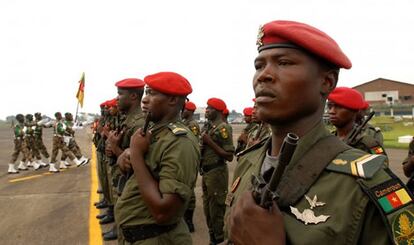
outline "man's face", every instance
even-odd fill
[[[192,112],[186,109],[184,109],[184,111],[182,113],[182,118],[185,119],[189,118],[190,117]]]
[[[118,108],[113,106],[109,108],[109,112],[111,116],[116,116],[118,111],[117,109]]]
[[[130,93],[126,90],[124,89],[118,88],[118,99],[117,97],[118,108],[122,111],[128,111],[131,105]]]
[[[65,114],[65,119],[68,121],[73,121],[73,117],[72,114],[67,114],[66,116]]]
[[[169,96],[157,91],[152,89],[148,87],[145,91],[145,95],[141,102],[143,112],[146,113],[150,112],[151,114],[151,121],[156,122],[160,121],[162,119],[169,109],[172,109],[168,106],[168,102]]]
[[[252,121],[252,117],[250,116],[245,115],[244,117],[244,121],[247,123],[251,123]]]
[[[323,77],[318,62],[311,57],[300,50],[289,48],[275,48],[265,50],[259,53],[254,63],[256,71],[253,80],[253,86],[255,94],[257,107],[256,109],[257,117],[266,122],[273,124],[287,123],[296,121],[315,113],[322,104],[320,88]]]
[[[209,106],[208,105],[205,111],[205,116],[208,120],[212,121],[216,119],[220,112],[213,108]]]
[[[350,123],[354,123],[356,116],[358,112],[346,108],[334,103],[334,102],[329,101],[327,105],[328,107],[329,119],[332,124],[337,128],[341,128]]]
[[[42,121],[42,117],[41,114],[36,114],[35,116],[36,120],[40,121],[41,119]]]
[[[56,120],[61,120],[62,119],[62,115],[60,113],[55,115]]]

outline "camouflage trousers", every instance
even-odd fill
[[[27,160],[31,161],[31,157],[28,147],[27,149],[27,145],[24,139],[20,138],[16,138],[15,140],[14,138],[14,150],[12,154],[11,163],[15,163],[20,153],[21,152],[23,156],[22,161],[26,161]]]
[[[54,136],[53,139],[53,143],[51,160],[50,161],[51,163],[55,163],[56,161],[57,156],[60,150],[62,151],[62,155],[64,154],[72,160],[76,159],[75,158],[73,154],[69,149],[68,147],[64,142],[63,137],[59,136]]]
[[[69,143],[64,142],[67,146],[68,148],[73,154],[78,159],[82,157],[82,154],[80,149],[77,143],[73,137],[69,139]],[[66,154],[62,152],[61,160],[64,161],[67,159],[67,155]]]
[[[223,165],[203,174],[202,179],[203,201],[203,207],[210,235],[214,237],[217,240],[224,238],[224,230],[223,232],[224,225],[225,203],[225,199],[227,194],[228,182],[228,170],[227,165]]]
[[[35,144],[35,140],[34,136],[27,136],[23,138],[26,144],[27,148],[29,152],[30,157],[27,160],[31,161],[35,159],[40,159],[40,154]]]
[[[34,140],[35,146],[37,150],[42,155],[46,158],[49,158],[50,156],[48,152],[47,153],[47,148],[45,146],[43,142],[42,137],[41,135],[37,135]],[[39,158],[36,159],[40,160],[41,159],[40,155]]]

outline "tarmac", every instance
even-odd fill
[[[18,174],[7,174],[7,169],[13,149],[13,133],[11,128],[0,128],[0,162],[4,163],[0,165],[0,244],[29,244],[33,245],[48,244],[117,244],[117,241],[107,242],[102,241],[101,232],[109,230],[113,224],[100,226],[95,216],[100,212],[92,204],[100,198],[96,192],[98,183],[96,175],[96,161],[94,157],[88,165],[80,167],[72,167],[57,174],[48,173],[48,168],[35,171],[31,168],[27,171],[22,171]],[[194,244],[199,245],[209,244],[208,233],[202,207],[201,177],[199,176],[195,190],[197,201],[194,217],[195,231],[192,235]],[[390,160],[390,167],[404,182],[408,179],[403,175],[401,163],[407,154],[407,150],[386,149]],[[91,158],[93,149],[91,139],[90,129],[84,129],[76,132],[76,139],[84,155]],[[52,129],[44,129],[44,142],[50,154],[52,145]],[[244,125],[233,125],[233,137],[235,142]],[[229,163],[230,183],[236,162]]]

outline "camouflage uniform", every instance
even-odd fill
[[[15,164],[14,163],[18,160],[17,159],[19,155],[22,151],[23,159],[30,159],[30,154],[26,145],[26,143],[24,139],[24,124],[20,123],[19,123],[14,126],[14,136],[15,134],[14,143],[14,150],[12,154],[11,163]]]
[[[203,202],[204,212],[209,230],[211,241],[218,241],[224,238],[223,229],[224,221],[223,221],[225,210],[224,200],[227,194],[228,180],[228,168],[224,159],[217,155],[213,149],[207,145],[203,145],[201,165],[203,198]],[[210,135],[213,141],[223,149],[228,152],[234,152],[234,147],[230,127],[224,122],[222,122],[217,125],[211,124],[208,129],[203,129],[203,131]]]
[[[54,130],[53,143],[51,160],[50,162],[54,164],[56,161],[57,156],[60,150],[62,151],[62,155],[64,154],[69,157],[70,160],[74,160],[75,158],[73,154],[69,149],[67,144],[64,142],[64,138],[63,137],[66,131],[66,127],[65,123],[61,120],[55,123]]]
[[[43,125],[39,125],[39,121],[35,121],[36,125],[35,129],[34,130],[34,140],[36,148],[45,158],[49,158],[50,156],[48,152],[47,153],[47,149],[44,144],[43,141],[42,136],[43,138]],[[36,158],[39,160],[42,158],[40,157],[41,158]]]
[[[34,133],[36,126],[35,122],[31,121],[26,121],[25,126],[25,133],[24,140],[27,148],[29,152],[28,157],[29,155],[29,158],[24,160],[28,160],[30,162],[34,160],[34,158],[39,159],[40,159],[40,154],[35,144],[35,137]]]
[[[74,137],[75,132],[74,131],[72,127],[73,127],[73,122],[68,120],[64,120],[63,122],[66,126],[65,133],[64,131],[64,136],[65,142],[68,148],[75,156],[75,157],[79,159],[80,158],[83,156],[77,143]],[[64,161],[66,160],[67,156],[65,153],[62,153],[61,160]]]
[[[142,197],[136,180],[133,175],[126,183],[125,188],[115,207],[116,219],[124,236],[119,242],[119,244],[150,245],[175,245],[185,245],[192,244],[191,237],[187,227],[182,218],[191,196],[195,184],[200,154],[197,140],[182,123],[173,121],[155,125],[151,130],[152,134],[152,139],[149,147],[149,151],[145,154],[145,162],[150,172],[159,182],[159,189],[161,193],[179,195],[184,204],[173,218],[166,224],[158,225],[155,220]],[[128,239],[132,234],[141,237],[149,234],[149,237],[134,241]],[[158,232],[155,235],[150,230]]]

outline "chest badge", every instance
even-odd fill
[[[326,222],[326,220],[331,216],[329,215],[323,215],[315,216],[315,214],[313,210],[315,207],[323,206],[326,204],[323,202],[318,202],[316,194],[312,199],[305,195],[305,197],[308,202],[310,206],[310,209],[306,209],[301,212],[296,208],[291,206],[290,207],[292,214],[294,214],[298,220],[303,221],[305,225],[312,224],[317,224],[322,222]]]

